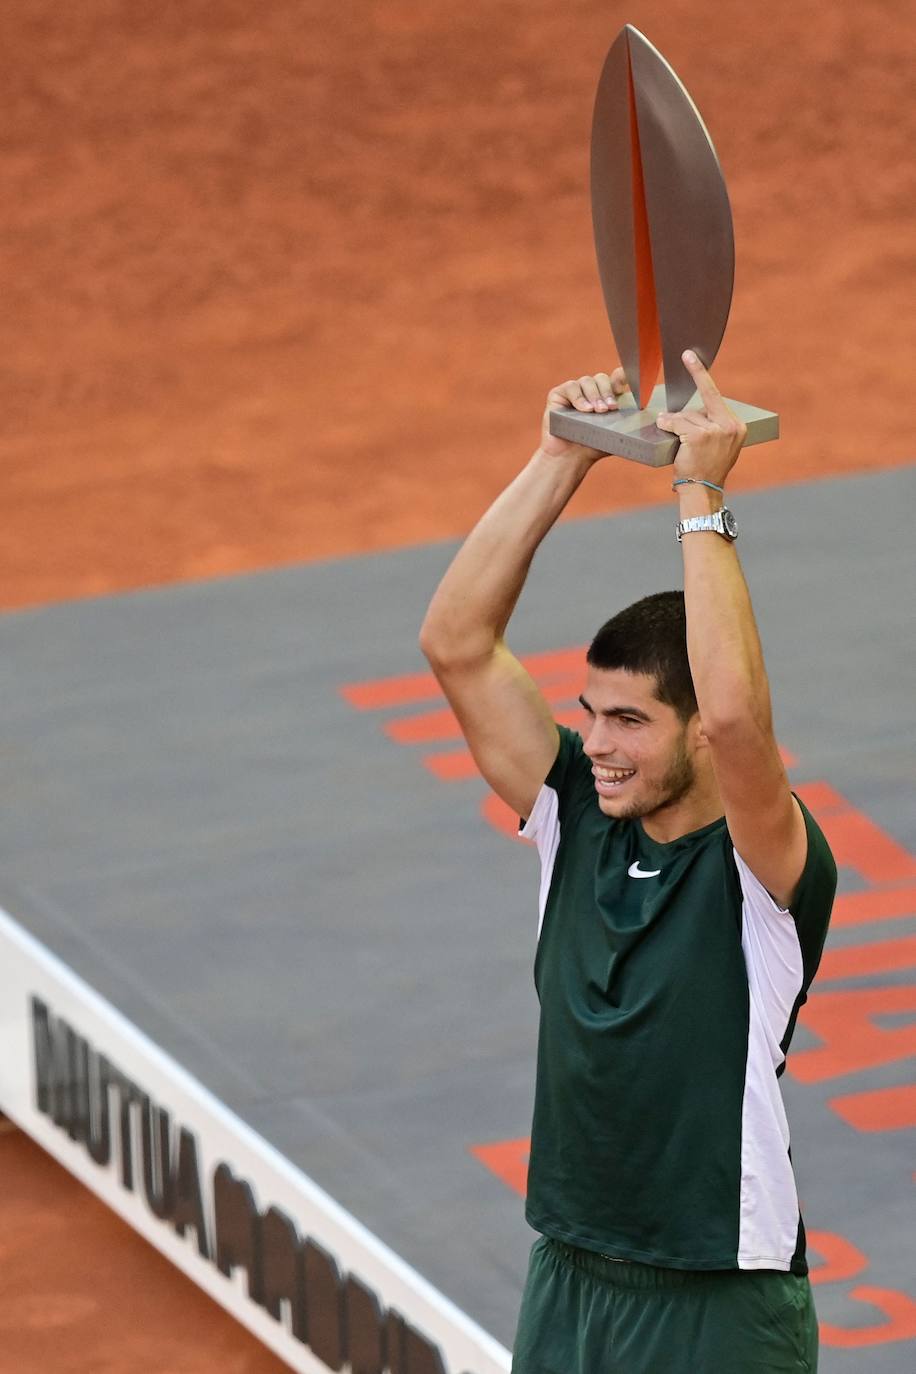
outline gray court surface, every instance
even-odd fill
[[[360,712],[340,693],[340,685],[423,670],[415,639],[425,606],[454,546],[438,545],[7,615],[0,618],[2,789],[0,903],[193,1074],[494,1335],[510,1345],[530,1241],[519,1198],[469,1153],[469,1146],[528,1135],[537,1013],[531,970],[536,938],[537,856],[481,819],[481,780],[441,782],[423,765],[423,754],[462,746],[396,743],[384,725],[440,706],[432,700]],[[913,513],[916,508],[916,467],[735,497],[740,543],[766,645],[780,739],[798,758],[792,781],[826,780],[910,853],[916,854]],[[912,1060],[814,1085],[783,1079],[808,1227],[845,1235],[870,1257],[866,1275],[818,1289],[821,1319],[849,1329],[882,1322],[881,1312],[848,1298],[857,1282],[915,1294],[914,1130],[859,1134],[827,1107],[831,1096],[912,1082]],[[559,526],[538,555],[509,640],[522,655],[581,645],[609,614],[644,593],[681,584],[672,511],[654,508]],[[904,1374],[916,1365],[916,1340],[823,1351],[821,1370]],[[831,948],[916,934],[915,916],[832,933]],[[846,988],[907,981],[906,970],[832,982]],[[841,887],[862,887],[862,878],[844,867]],[[817,1043],[801,1026],[795,1048]]]

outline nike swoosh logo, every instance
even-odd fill
[[[647,871],[642,871],[639,866],[639,861],[635,861],[628,867],[628,876],[635,878],[649,878],[659,876],[661,870]]]

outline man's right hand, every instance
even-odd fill
[[[584,413],[606,414],[618,408],[617,398],[629,390],[623,367],[618,367],[612,374],[600,373],[568,381],[552,389],[548,394],[542,424],[541,451],[553,457],[580,456],[589,455],[591,462],[605,456],[602,451],[561,439],[550,434],[549,419],[550,411],[572,408]]]

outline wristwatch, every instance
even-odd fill
[[[676,524],[676,534],[678,542],[682,541],[682,536],[686,533],[698,531],[705,531],[716,532],[732,543],[737,537],[738,531],[734,515],[730,509],[723,505],[717,512],[690,517]]]

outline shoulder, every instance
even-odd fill
[[[837,866],[829,845],[819,825],[803,802],[796,795],[795,799],[804,818],[808,843],[805,866],[788,908],[797,926],[807,969],[813,977],[825,941],[837,885]]]
[[[734,848],[734,857],[743,896],[746,915],[749,920],[764,921],[775,927],[780,921],[794,928],[805,968],[806,981],[810,981],[817,967],[826,937],[837,883],[837,870],[835,861],[823,831],[802,801],[796,795],[795,799],[804,820],[807,845],[803,870],[790,901],[784,906],[777,902],[751,870],[738,850]]]
[[[540,848],[544,839],[549,836],[558,844],[561,834],[565,844],[594,830],[603,835],[617,824],[602,814],[598,805],[590,761],[584,753],[581,735],[566,727],[558,726],[559,741],[556,758],[543,783],[528,816],[522,818],[520,833],[522,838],[535,840]]]
[[[575,805],[585,800],[594,800],[595,796],[591,764],[584,752],[582,737],[576,732],[562,725],[558,729],[559,740],[556,758],[544,781],[543,787],[556,793],[561,814],[566,813]]]

